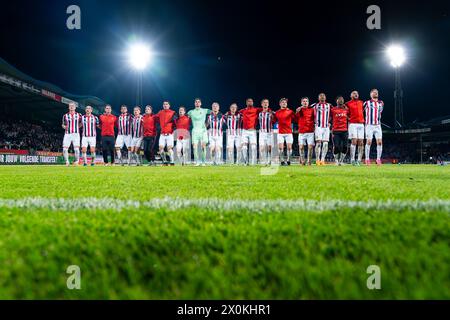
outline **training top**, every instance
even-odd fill
[[[301,107],[301,109],[296,114],[296,119],[298,126],[300,135],[301,134],[310,133],[314,133],[315,129],[315,111],[314,107]]]
[[[158,120],[158,116],[157,116],[153,114],[145,114],[143,117],[143,125],[144,137],[154,137],[157,135],[156,124]]]
[[[117,118],[117,117],[111,114],[107,115],[108,114],[103,114],[99,116],[101,131],[101,136],[110,136],[114,137],[115,134],[114,129],[116,124]]]
[[[278,122],[278,133],[281,134],[290,134],[293,132],[292,129],[292,122],[294,118],[295,114],[291,109],[287,108],[285,109],[281,109],[275,112],[275,117]]]
[[[331,109],[332,121],[332,131],[335,132],[344,132],[348,131],[348,113],[349,113],[347,108],[343,108],[336,106]]]
[[[348,108],[349,119],[349,123],[356,124],[364,124],[364,114],[363,101],[359,100],[352,100],[346,103],[346,104]]]
[[[161,134],[166,135],[173,134],[174,129],[175,125],[175,120],[176,112],[172,110],[168,109],[164,109],[160,111],[159,111],[157,115],[158,117],[161,130]]]
[[[262,108],[251,107],[247,107],[243,109],[238,112],[242,115],[243,127],[244,130],[255,130],[258,120],[258,115],[262,110]]]

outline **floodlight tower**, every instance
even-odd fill
[[[142,106],[143,98],[142,88],[143,80],[143,72],[148,66],[151,62],[152,58],[152,52],[149,47],[145,44],[141,43],[135,43],[129,46],[128,55],[129,63],[133,69],[137,72],[137,84],[136,101],[136,105]]]
[[[401,82],[401,77],[400,70],[406,59],[404,51],[402,47],[395,45],[391,45],[387,50],[387,54],[390,60],[391,65],[395,71],[395,86],[394,97],[395,103],[394,107],[395,117],[395,121],[394,128],[399,129],[404,125],[403,106],[403,92]]]

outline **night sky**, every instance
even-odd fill
[[[394,73],[384,53],[386,46],[394,42],[402,44],[407,49],[408,59],[402,70],[405,121],[410,122],[417,119],[425,120],[450,114],[447,94],[450,90],[450,1],[369,1],[240,1],[91,1],[18,1],[2,2],[0,21],[2,30],[0,56],[24,72],[37,79],[50,82],[73,94],[94,95],[112,104],[115,110],[122,103],[134,105],[136,95],[136,75],[127,65],[124,53],[133,36],[151,44],[157,55],[152,65],[144,74],[144,102],[160,109],[163,99],[170,99],[174,108],[182,104],[192,108],[194,97],[201,97],[208,108],[213,101],[219,101],[223,110],[236,100],[241,108],[247,97],[253,97],[257,103],[264,97],[269,97],[273,108],[277,110],[279,97],[288,97],[290,107],[298,106],[301,96],[308,96],[315,101],[319,92],[326,92],[331,103],[338,94],[348,98],[351,90],[358,89],[365,100],[371,88],[376,87],[385,103],[384,122],[391,125],[393,121],[393,107]],[[74,31],[66,29],[66,8],[72,4],[80,5],[82,14],[82,29]],[[371,3],[381,6],[382,29],[373,31],[366,28],[366,9]]]

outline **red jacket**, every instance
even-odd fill
[[[358,100],[352,100],[346,103],[346,104],[348,108],[349,118],[349,122],[351,123],[362,124],[364,123],[363,102],[364,101]]]
[[[348,131],[348,109],[346,108],[341,108],[336,106],[331,109],[332,125],[332,131],[335,132],[344,132]]]
[[[164,110],[159,111],[157,115],[158,117],[161,130],[161,134],[172,134],[174,130],[175,124],[174,117],[175,119],[176,112],[172,110],[168,109],[169,110],[162,109]]]
[[[300,134],[309,133],[313,133],[315,130],[315,112],[314,108],[310,107],[302,107],[298,113],[296,113],[296,117],[295,119],[297,122]]]
[[[157,134],[156,125],[158,120],[159,120],[157,115],[151,114],[145,114],[143,118],[143,123],[144,137],[155,137]]]
[[[258,115],[262,110],[262,108],[251,107],[247,107],[239,111],[239,112],[242,116],[243,130],[251,130],[256,129],[256,127],[258,119]]]
[[[275,112],[275,117],[278,122],[278,133],[281,134],[288,134],[292,133],[292,123],[295,116],[294,112],[290,109],[286,108],[288,109],[281,109]]]
[[[101,136],[110,136],[114,137],[115,135],[115,129],[114,129],[116,125],[117,117],[111,114],[107,115],[108,114],[101,114],[99,118],[100,122],[101,134]]]

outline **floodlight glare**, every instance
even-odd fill
[[[387,49],[387,54],[391,61],[391,65],[395,68],[399,68],[404,63],[406,59],[404,50],[401,46],[393,45]]]
[[[145,69],[151,61],[152,55],[150,48],[147,45],[139,43],[140,44],[134,44],[130,46],[128,54],[129,60],[130,65],[137,70],[141,71]]]

